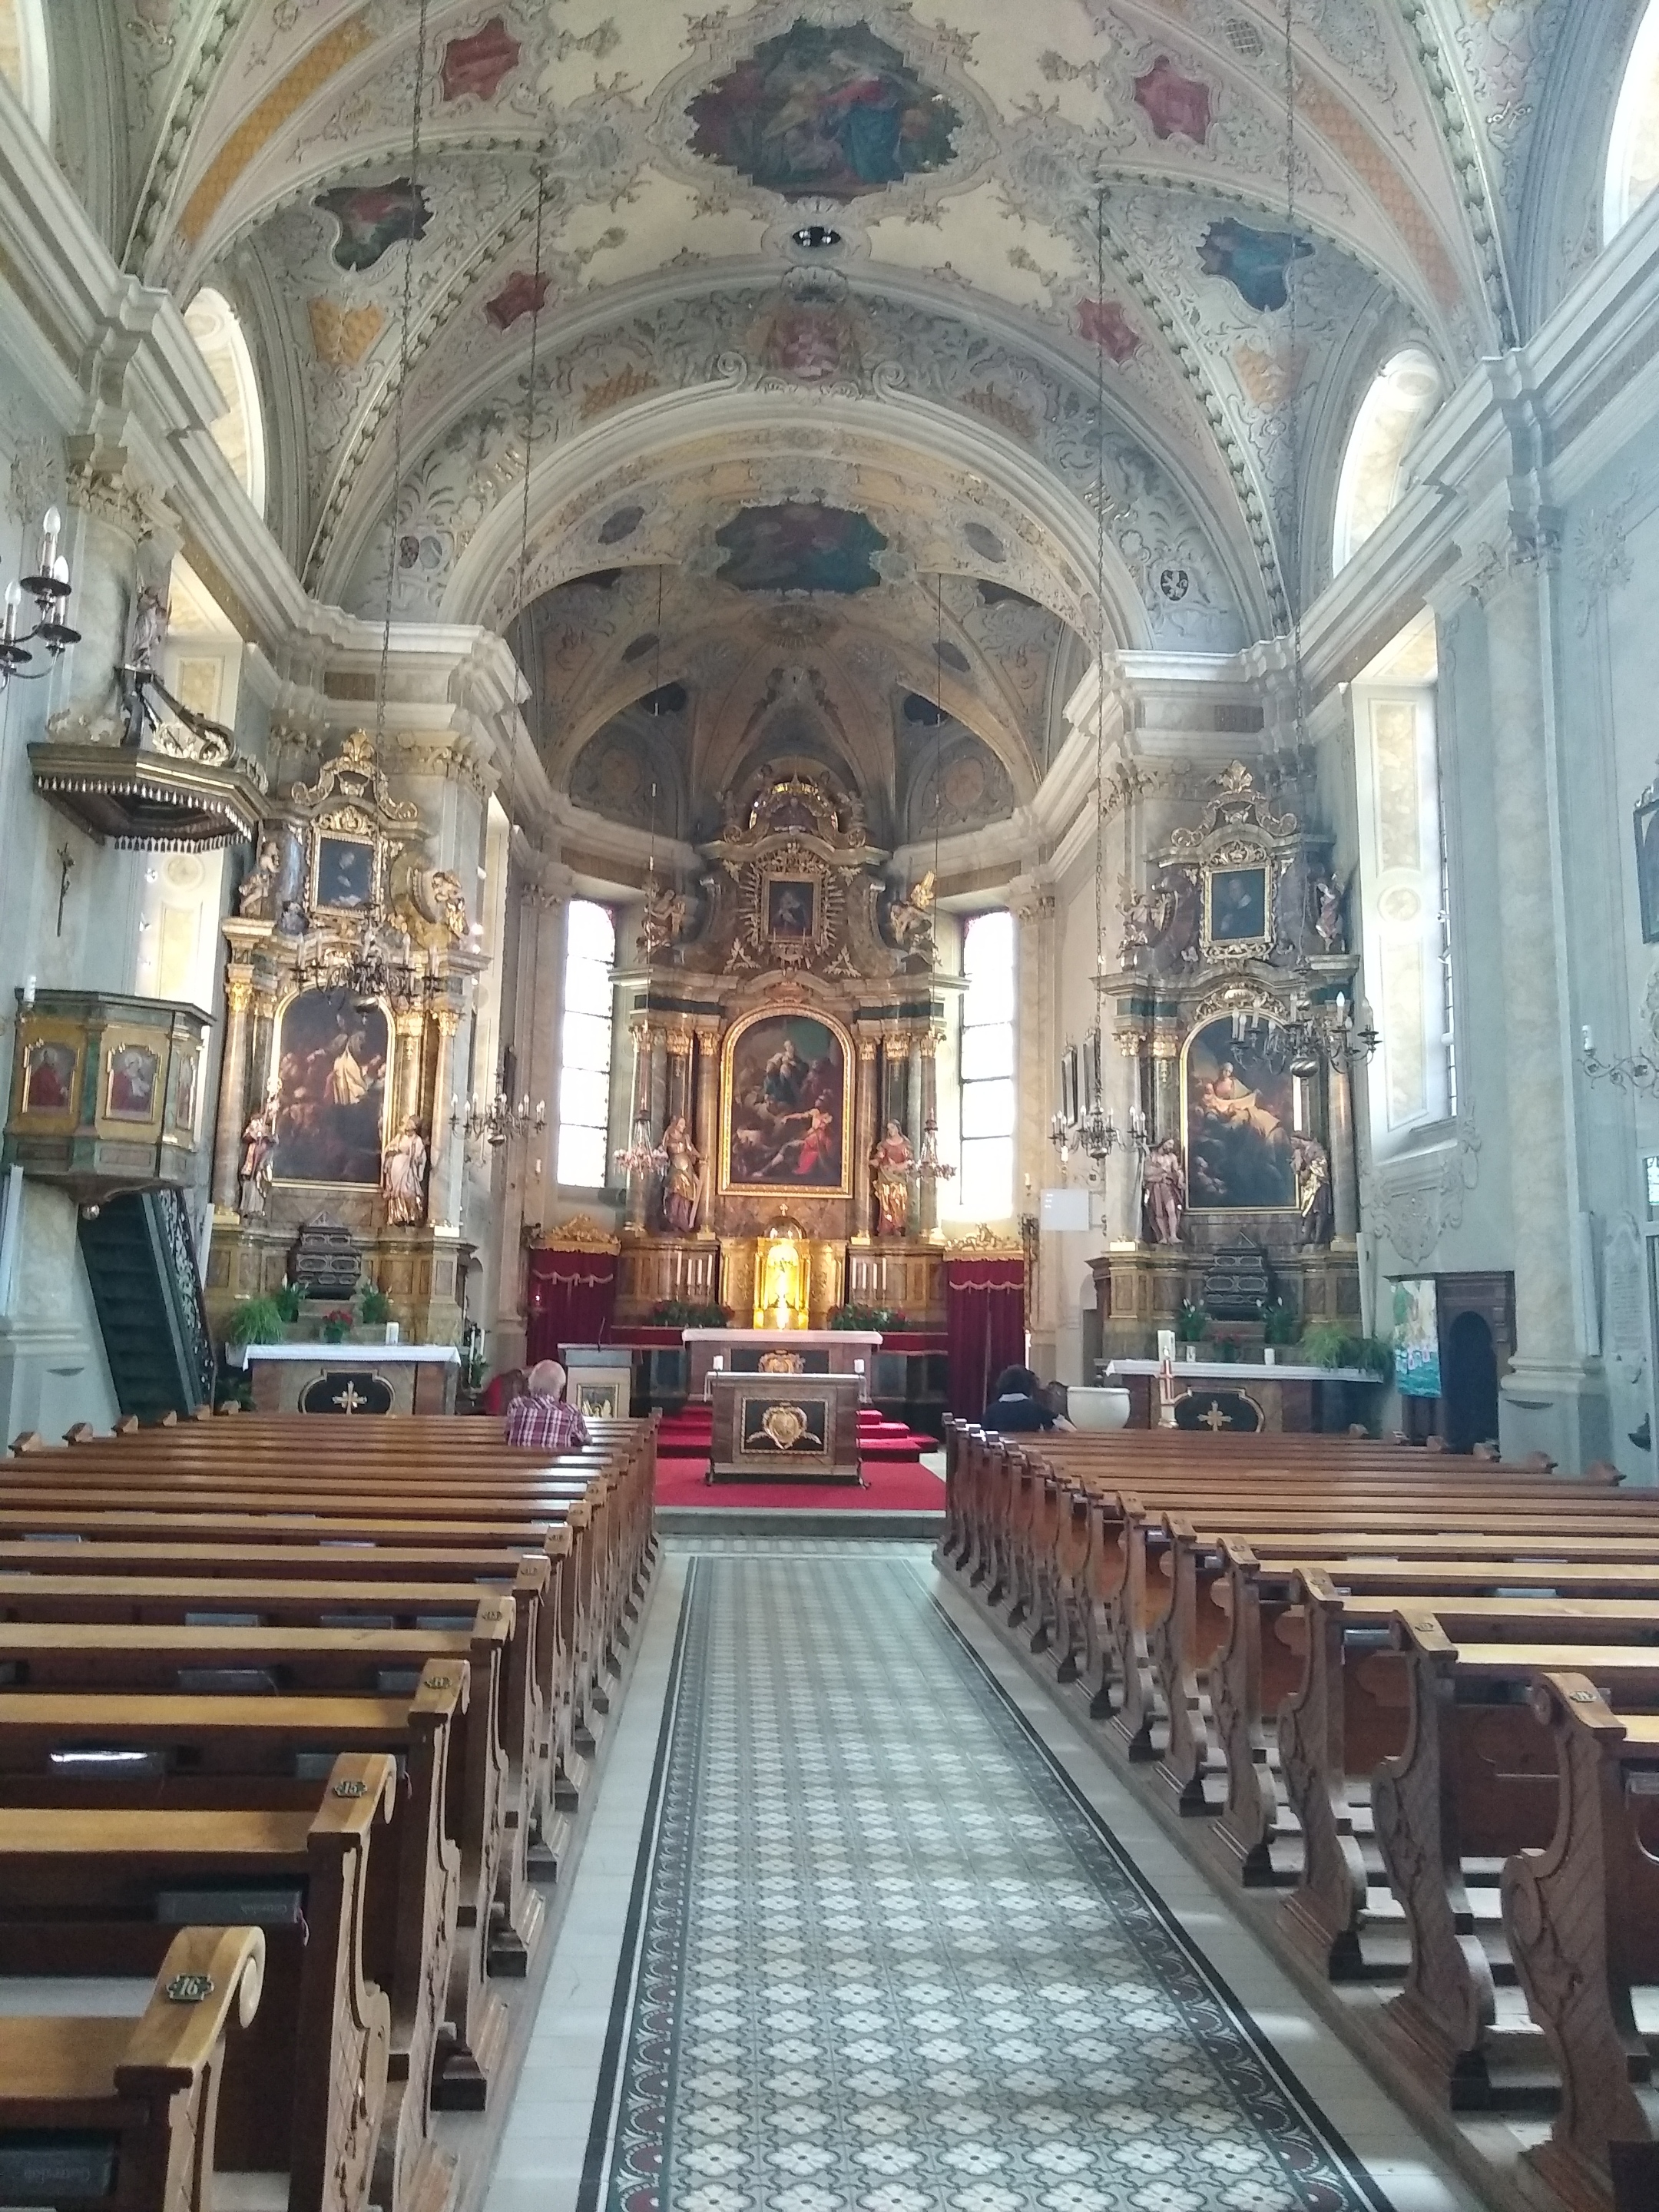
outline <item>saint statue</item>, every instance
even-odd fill
[[[241,1188],[241,1211],[245,1213],[262,1213],[272,1176],[272,1160],[276,1149],[281,1094],[273,1088],[251,1117],[243,1133],[244,1150],[239,1178]]]
[[[1300,1243],[1304,1246],[1322,1246],[1330,1243],[1333,1228],[1333,1204],[1329,1156],[1324,1145],[1314,1137],[1297,1134],[1291,1139],[1297,1206],[1301,1219]]]
[[[387,1225],[413,1226],[421,1224],[425,1214],[425,1189],[428,1156],[417,1119],[411,1115],[404,1117],[397,1133],[382,1155],[381,1189],[386,1200]]]
[[[1175,1138],[1167,1136],[1148,1153],[1142,1165],[1141,1180],[1143,1223],[1148,1242],[1172,1245],[1181,1241],[1187,1197],[1186,1176]]]
[[[640,957],[648,961],[673,947],[684,933],[689,909],[687,898],[670,884],[653,883],[648,888],[641,911],[641,926],[635,942]]]
[[[1328,954],[1340,953],[1345,948],[1344,886],[1335,877],[1317,876],[1312,885],[1312,899],[1315,914],[1315,929],[1323,951]]]
[[[775,1235],[769,1239],[764,1259],[760,1304],[769,1317],[772,1327],[789,1328],[804,1304],[802,1258],[799,1246],[793,1235]]]
[[[876,1232],[879,1236],[903,1237],[908,1227],[910,1188],[909,1177],[914,1163],[912,1150],[896,1120],[888,1119],[884,1135],[870,1154],[877,1215]]]
[[[660,1146],[667,1161],[662,1194],[662,1209],[665,1227],[677,1233],[689,1236],[695,1229],[701,1188],[701,1156],[690,1138],[685,1116],[676,1115],[664,1131]]]
[[[254,867],[240,882],[237,893],[237,912],[241,918],[264,921],[273,919],[277,882],[282,866],[282,849],[275,837],[263,840]]]

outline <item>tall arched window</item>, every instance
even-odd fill
[[[266,494],[266,462],[262,406],[252,356],[239,321],[228,302],[218,291],[205,287],[195,295],[185,313],[185,320],[219,389],[226,410],[211,426],[214,440],[230,464],[254,508],[264,516]]]
[[[1393,509],[1404,489],[1404,461],[1423,425],[1438,405],[1442,392],[1440,374],[1431,356],[1419,346],[1407,346],[1395,355],[1376,375],[1360,404],[1345,455],[1337,495],[1333,552],[1334,572],[1340,570]]]
[[[50,136],[51,115],[47,40],[40,0],[0,0],[0,72],[21,102],[32,123],[44,138]]]
[[[1609,145],[1603,204],[1603,243],[1607,242],[1621,229],[1659,185],[1659,0],[1650,0],[1631,52],[1616,107]]]

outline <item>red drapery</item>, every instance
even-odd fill
[[[528,1254],[526,1356],[528,1363],[557,1357],[562,1348],[569,1344],[596,1345],[605,1340],[612,1322],[616,1289],[617,1255],[592,1249],[537,1248]]]
[[[950,1259],[945,1262],[946,1326],[949,1364],[948,1405],[951,1413],[976,1420],[991,1395],[991,1386],[1004,1368],[1024,1359],[1024,1260],[1016,1258],[980,1260]]]

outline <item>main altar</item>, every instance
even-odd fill
[[[825,777],[763,770],[728,803],[720,834],[703,848],[696,896],[652,880],[633,970],[622,975],[635,1056],[626,1216],[617,1256],[616,1325],[623,1340],[659,1319],[722,1309],[734,1324],[790,1337],[823,1331],[850,1306],[898,1316],[921,1338],[945,1328],[944,1253],[936,1207],[935,1054],[945,1018],[930,921],[932,884],[892,884],[860,806]]]

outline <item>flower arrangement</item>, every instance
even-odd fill
[[[830,1328],[843,1331],[881,1331],[904,1324],[902,1311],[880,1307],[875,1307],[848,1301],[832,1309],[827,1317]]]
[[[1183,1298],[1176,1315],[1174,1333],[1178,1341],[1195,1344],[1203,1340],[1209,1332],[1210,1323],[1208,1314],[1203,1305]]]
[[[331,1309],[323,1316],[320,1328],[321,1341],[331,1344],[340,1344],[346,1340],[354,1324],[355,1316],[349,1306]]]
[[[687,1328],[719,1328],[729,1324],[732,1319],[732,1309],[716,1303],[695,1303],[678,1298],[659,1300],[652,1309],[651,1320],[653,1325]]]
[[[1284,1298],[1276,1298],[1265,1307],[1261,1317],[1265,1343],[1276,1346],[1287,1346],[1296,1343],[1298,1333],[1298,1320],[1294,1308]]]

